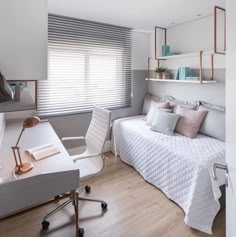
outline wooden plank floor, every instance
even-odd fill
[[[85,237],[168,237],[207,237],[208,235],[192,229],[184,224],[184,214],[181,208],[168,199],[163,193],[153,186],[144,181],[142,177],[132,168],[121,162],[120,159],[109,153],[108,158],[107,165],[104,171],[101,175],[86,182],[92,187],[92,192],[88,195],[83,195],[93,198],[100,198],[106,200],[109,205],[107,212],[102,213],[100,205],[96,203],[81,202],[80,207],[80,225],[85,229]],[[58,204],[45,207],[17,217],[4,221],[0,223],[0,237],[37,237],[41,236],[56,237],[66,237],[75,236],[75,232],[73,212],[72,206],[69,206],[55,215],[50,220],[50,229],[46,232],[41,230],[41,218]],[[220,211],[214,223],[212,236],[217,237],[225,237],[225,211]]]

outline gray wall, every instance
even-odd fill
[[[78,114],[66,116],[61,116],[50,118],[49,120],[56,132],[59,137],[74,136],[84,136],[88,128],[91,118],[91,113],[84,113],[82,114]],[[133,94],[131,102],[131,107],[129,108],[114,110],[112,112],[112,120],[118,118],[132,116],[140,114],[143,102],[143,99],[146,93],[147,89],[147,84],[144,79],[148,73],[144,70],[133,70]],[[73,142],[65,142],[65,145],[68,149],[73,148],[79,145],[84,145],[83,143]]]

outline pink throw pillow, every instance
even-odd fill
[[[180,117],[178,121],[176,126],[175,131],[183,135],[191,138],[195,138],[197,135],[204,118],[205,118],[207,111],[197,111],[181,107],[182,106],[177,106],[176,113],[180,115]]]
[[[170,105],[169,102],[160,102],[152,101],[150,105],[149,111],[148,112],[145,118],[143,119],[146,121],[149,119],[147,118],[153,117],[155,112],[155,108],[165,109],[169,109]]]

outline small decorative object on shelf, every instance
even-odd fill
[[[162,73],[165,72],[165,69],[161,67],[157,67],[155,71],[156,73],[156,78],[158,79],[162,79]]]
[[[0,71],[0,103],[3,102],[8,101],[13,99],[13,96],[14,98],[13,92],[11,88],[8,84],[3,74]]]
[[[15,88],[14,101],[18,101],[19,103],[20,100],[21,88],[19,83],[16,83]]]
[[[180,55],[180,52],[169,52],[165,55],[168,56]]]
[[[182,67],[178,68],[178,69],[176,77],[176,80],[186,80],[186,78],[190,76],[190,68],[188,67]]]
[[[171,79],[171,76],[169,72],[163,72],[162,75],[162,79]]]
[[[162,56],[167,56],[167,55],[170,51],[170,46],[168,45],[162,45]]]
[[[179,52],[174,52],[176,51],[171,52],[170,50],[170,46],[168,45],[162,45],[162,55],[163,57],[168,56],[178,55],[181,53]]]

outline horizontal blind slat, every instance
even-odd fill
[[[48,81],[39,81],[38,86],[38,105],[37,114],[40,116],[45,116],[62,115],[82,112],[91,110],[95,104],[107,108],[122,108],[131,106],[131,88],[132,84],[131,80],[132,74],[132,34],[131,29],[123,27],[61,16],[57,15],[49,14],[48,39]]]

